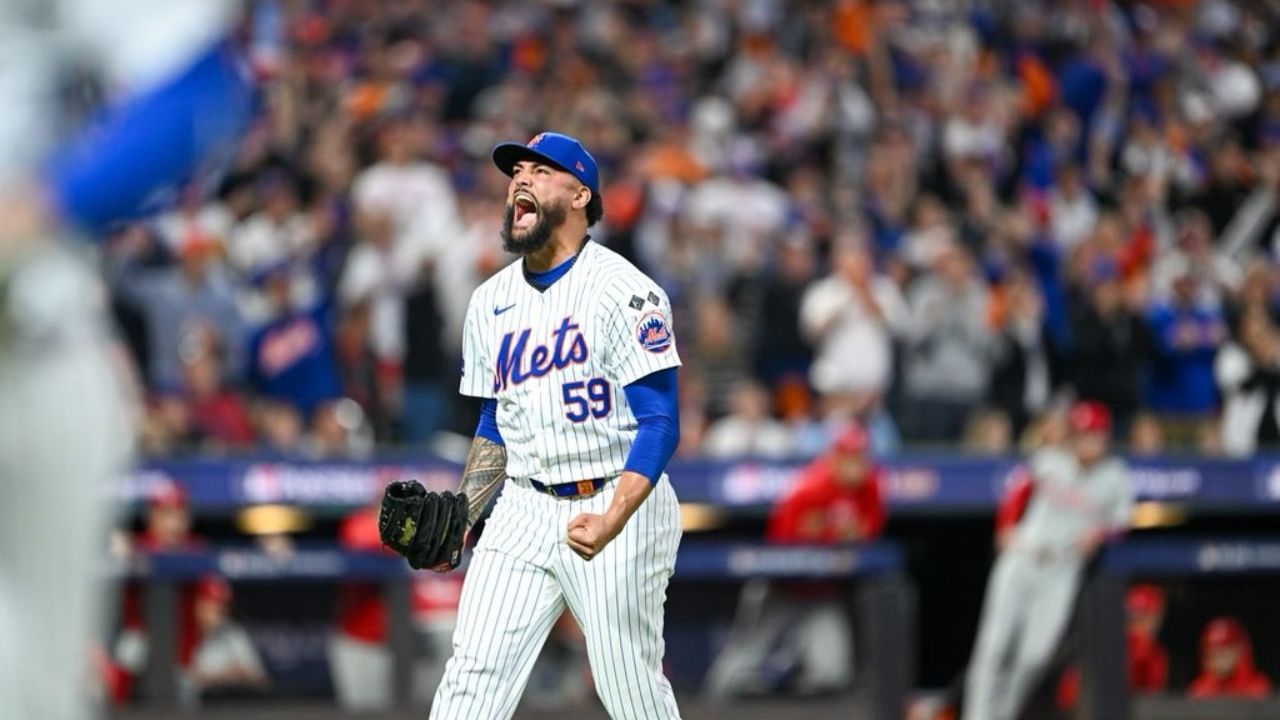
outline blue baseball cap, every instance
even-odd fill
[[[595,160],[577,139],[558,133],[548,131],[540,133],[532,138],[527,145],[514,142],[507,142],[496,145],[492,152],[493,161],[502,172],[509,176],[513,175],[515,163],[524,160],[534,160],[554,166],[573,175],[596,196],[600,196],[598,172]]]

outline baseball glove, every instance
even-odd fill
[[[414,569],[432,568],[447,565],[450,570],[459,566],[467,527],[468,503],[465,493],[429,492],[416,480],[392,482],[385,490],[379,513],[379,529],[382,542],[406,558]]]

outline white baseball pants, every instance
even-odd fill
[[[587,498],[559,498],[533,490],[525,481],[509,480],[488,521],[465,578],[452,655],[431,707],[431,720],[498,720],[512,717],[537,655],[556,619],[567,606],[585,633],[597,693],[613,719],[677,720],[679,713],[671,686],[662,671],[665,593],[681,535],[678,504],[673,490],[665,475],[620,534],[590,563],[572,552],[565,540],[569,520],[582,512],[603,514],[612,500],[616,480]]]
[[[1000,553],[989,579],[975,649],[968,668],[963,720],[1013,720],[1043,672],[1070,618],[1082,574],[1081,561],[1076,557],[1037,561],[1030,553],[1013,550]]]
[[[106,559],[106,529],[111,516],[111,490],[131,448],[131,435],[115,364],[105,347],[102,319],[91,310],[93,283],[84,268],[61,251],[51,249],[16,272],[0,306],[0,480],[0,717],[27,720],[81,720],[90,716],[90,643],[102,621],[107,576],[99,570]]]

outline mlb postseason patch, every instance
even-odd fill
[[[638,296],[633,296],[629,304],[632,309],[639,310],[643,307],[644,303],[644,299]]]
[[[670,348],[672,343],[672,335],[666,319],[662,312],[655,310],[650,310],[640,320],[637,327],[637,340],[644,349],[655,354],[664,352]]]

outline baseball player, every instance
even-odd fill
[[[1096,402],[1081,402],[1072,407],[1067,420],[1071,431],[1067,447],[1046,447],[1031,457],[1026,474],[1031,493],[1021,520],[997,539],[1001,550],[989,579],[980,626],[966,682],[963,718],[967,720],[1013,720],[1046,666],[1069,618],[1085,564],[1105,539],[1128,528],[1132,505],[1132,495],[1127,467],[1122,460],[1108,456],[1110,416],[1106,408]]]
[[[503,233],[505,250],[522,256],[474,291],[464,320],[462,394],[482,398],[482,414],[458,493],[428,493],[414,482],[389,485],[380,519],[382,539],[416,566],[445,572],[458,564],[463,537],[500,485],[504,490],[486,523],[464,582],[452,655],[431,707],[431,718],[510,718],[539,651],[555,621],[567,606],[584,632],[597,692],[612,718],[679,718],[671,686],[662,673],[664,600],[681,533],[676,495],[663,471],[679,440],[676,394],[677,354],[668,299],[660,287],[623,258],[590,240],[587,230],[603,213],[596,162],[575,138],[545,131],[526,144],[504,143],[493,150],[494,163],[510,177]]]
[[[1168,663],[1167,650],[1159,643],[1158,633],[1163,620],[1165,599],[1162,591],[1156,586],[1144,583],[1132,586],[1126,594],[1126,665],[1129,690],[1136,694],[1152,694],[1162,692],[1166,689],[1168,678]],[[1070,666],[1063,674],[1057,689],[1057,707],[1065,712],[1073,711],[1076,707],[1079,693],[1080,671],[1078,666]]]
[[[328,645],[328,656],[336,699],[344,710],[358,712],[382,710],[391,706],[393,698],[393,658],[388,642],[388,610],[380,584],[354,580],[341,585],[337,605],[338,623]],[[415,629],[428,650],[417,658],[413,675],[413,694],[427,702],[438,685],[451,647],[451,638],[456,622],[462,579],[457,575],[444,576],[422,576],[415,578],[412,586],[411,605]],[[345,549],[360,552],[383,550],[378,525],[379,506],[357,509],[345,517],[339,527],[339,541]]]
[[[712,699],[789,689],[802,694],[842,691],[853,677],[853,637],[840,583],[822,581],[754,582],[746,584],[729,640],[707,673],[705,692]],[[767,536],[771,543],[813,545],[868,541],[880,535],[885,523],[885,509],[881,487],[883,470],[870,454],[870,437],[860,425],[854,423],[841,432],[826,452],[800,471],[794,484],[775,506],[768,521]]]
[[[1268,677],[1254,666],[1251,638],[1247,631],[1239,621],[1231,617],[1223,616],[1212,619],[1202,630],[1200,656],[1201,671],[1188,688],[1187,693],[1189,697],[1198,699],[1228,697],[1261,698],[1271,695],[1272,686]]]
[[[232,145],[249,114],[250,96],[246,78],[223,40],[235,16],[236,4],[221,0],[0,0],[0,207],[0,496],[0,702],[0,718],[76,720],[89,715],[88,693],[79,691],[101,598],[97,579],[108,521],[105,491],[128,457],[130,421],[107,335],[98,288],[67,242],[78,232],[137,212],[167,186],[194,175],[208,156]],[[112,100],[88,129],[65,135],[68,78],[88,72],[98,73]]]

